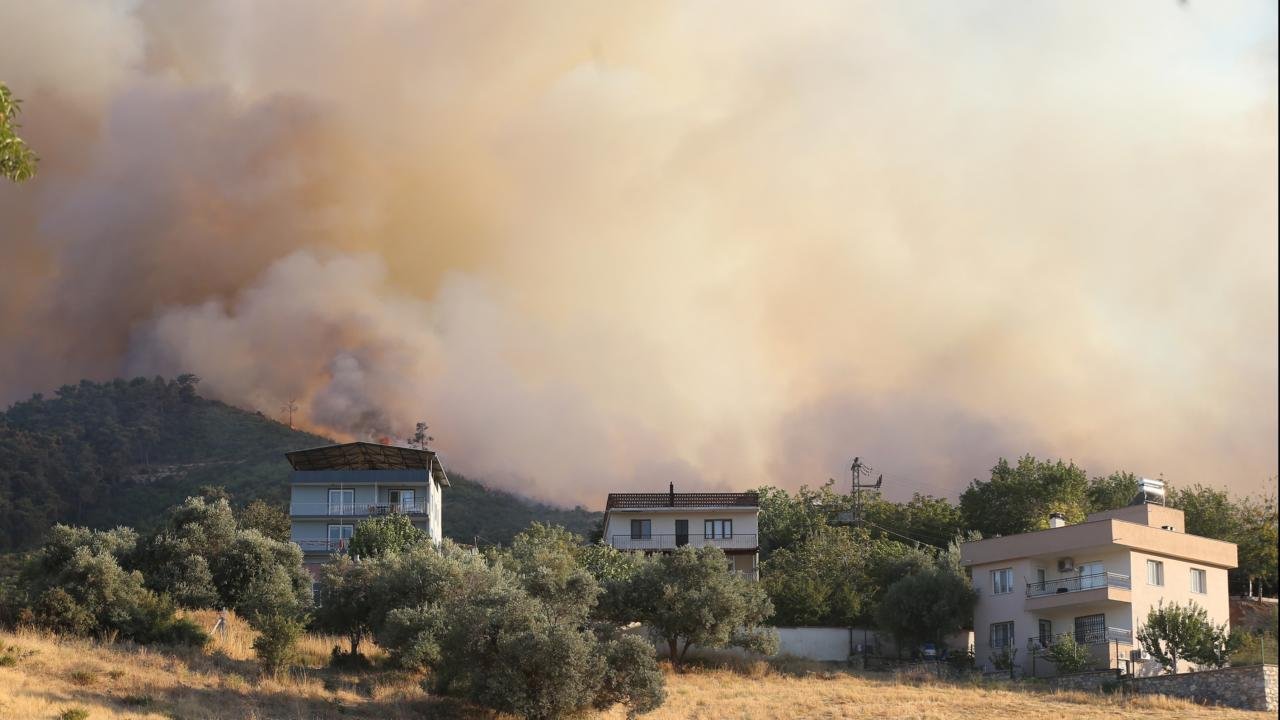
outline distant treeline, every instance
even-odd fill
[[[191,496],[209,495],[210,488],[221,489],[240,508],[260,499],[284,511],[288,504],[288,465],[283,456],[286,451],[331,443],[330,439],[294,429],[262,415],[199,396],[198,377],[187,374],[171,380],[158,377],[97,383],[86,380],[62,387],[50,397],[38,394],[0,413],[0,553],[36,547],[55,522],[106,528],[124,525],[145,531],[155,527],[166,509]],[[510,493],[493,490],[452,471],[444,512],[446,535],[461,542],[505,543],[534,521],[554,523],[587,534],[601,515],[581,509],[568,510],[540,504]]]

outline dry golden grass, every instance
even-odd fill
[[[205,652],[162,649],[61,638],[36,631],[0,632],[0,646],[16,646],[23,657],[13,666],[0,666],[0,719],[55,718],[68,709],[83,708],[91,720],[137,719],[230,720],[297,720],[352,718],[395,720],[414,718],[500,718],[455,701],[428,696],[416,675],[384,670],[353,673],[326,668],[335,637],[308,636],[302,643],[303,667],[280,678],[262,675],[253,660],[252,631],[234,617],[227,639],[217,638]],[[668,673],[668,701],[648,717],[656,720],[714,718],[874,718],[966,719],[994,717],[1145,718],[1212,720],[1261,720],[1266,714],[1205,707],[1160,697],[1123,698],[1093,694],[1036,692],[1025,688],[941,682],[924,677],[848,673],[823,664],[800,661],[763,662],[715,658],[684,673]],[[213,626],[214,613],[193,614],[205,628]],[[620,720],[625,714],[620,707],[598,719]],[[369,648],[376,659],[381,651]]]

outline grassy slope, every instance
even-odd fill
[[[9,668],[0,666],[0,718],[54,718],[67,708],[82,707],[92,720],[182,718],[186,720],[293,718],[405,720],[424,717],[489,718],[493,716],[449,699],[435,698],[423,691],[420,677],[400,672],[377,670],[355,675],[322,667],[334,638],[310,636],[303,642],[303,668],[281,678],[262,677],[252,662],[251,631],[234,619],[229,637],[204,652],[158,650],[64,639],[27,631],[0,634],[0,649],[9,645],[23,652],[36,651]],[[1084,693],[1047,693],[994,686],[974,686],[932,681],[913,682],[886,674],[857,675],[809,664],[774,667],[764,662],[740,662],[736,667],[696,668],[683,674],[668,673],[668,701],[648,717],[654,720],[745,718],[876,718],[888,716],[937,720],[995,717],[1108,719],[1123,718],[1181,718],[1189,720],[1259,720],[1267,714],[1201,707],[1187,702],[1147,696],[1128,699]],[[625,714],[618,708],[595,717],[621,720]],[[197,620],[209,627],[213,613],[197,613]]]
[[[125,525],[147,531],[162,517],[164,511],[205,485],[224,486],[238,506],[260,498],[283,507],[288,503],[288,465],[283,456],[286,451],[331,443],[327,438],[294,429],[261,414],[198,397],[162,426],[159,439],[144,456],[135,450],[127,466],[106,468],[107,478],[84,503],[71,504],[55,518],[60,521],[102,527]],[[557,523],[585,536],[602,513],[552,507],[509,493],[489,489],[449,467],[451,484],[444,501],[444,535],[469,544],[478,536],[484,541],[503,543],[534,521]],[[118,420],[123,405],[152,391],[148,386],[134,390],[135,396],[110,390],[108,384],[89,385],[93,401],[65,402],[50,397],[40,409],[6,413],[10,422],[34,432],[53,433],[60,431],[83,435],[106,415],[120,437],[129,437],[130,419]]]

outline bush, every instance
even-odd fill
[[[87,720],[89,717],[89,711],[81,707],[71,707],[63,710],[57,716],[58,720]]]
[[[362,558],[374,558],[404,552],[425,542],[429,538],[424,532],[413,525],[411,518],[407,515],[397,513],[384,516],[368,518],[356,524],[349,548],[349,555]]]
[[[1227,632],[1226,625],[1216,626],[1209,622],[1206,610],[1191,601],[1185,606],[1174,604],[1166,606],[1162,603],[1157,607],[1150,609],[1144,626],[1140,628],[1136,636],[1143,649],[1162,665],[1167,672],[1177,672],[1177,661],[1181,658],[1200,665],[1222,667],[1226,665],[1236,642]]]
[[[298,661],[297,642],[304,629],[304,623],[297,618],[285,615],[259,616],[254,625],[259,634],[252,644],[261,666],[266,670],[274,673],[286,668]]]
[[[1068,635],[1059,642],[1051,646],[1048,652],[1048,657],[1057,667],[1059,673],[1075,673],[1083,671],[1091,665],[1092,659],[1090,652],[1087,646],[1077,643],[1074,638]]]
[[[630,715],[648,712],[657,708],[665,701],[665,680],[654,659],[654,650],[651,644],[638,636],[623,636],[609,642],[605,649],[605,666],[601,689],[594,704],[597,709],[605,709],[617,703],[627,704]]]
[[[946,635],[959,630],[970,620],[976,601],[976,594],[965,578],[946,568],[935,566],[904,577],[889,586],[875,613],[876,625],[892,634],[900,647],[915,647],[927,641],[941,646]]]

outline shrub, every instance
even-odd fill
[[[266,670],[275,673],[297,662],[297,642],[304,629],[304,623],[297,618],[285,615],[259,616],[254,624],[259,634],[252,644],[261,666]]]
[[[91,668],[82,667],[71,670],[68,677],[73,684],[83,687],[94,684],[97,680],[97,671]]]
[[[89,717],[89,711],[81,707],[72,707],[62,710],[57,717],[60,720],[87,720]]]
[[[976,594],[964,578],[946,567],[932,567],[902,578],[889,586],[875,612],[875,617],[878,627],[889,632],[898,642],[899,647],[914,647],[926,642],[932,642],[941,647],[945,636],[962,628],[970,620],[976,600]]]
[[[623,703],[628,706],[629,716],[654,710],[665,701],[665,681],[654,659],[654,650],[651,644],[638,636],[623,636],[609,642],[605,649],[605,665],[601,689],[594,704],[597,709],[605,709],[617,703]]]
[[[411,518],[407,515],[397,513],[384,516],[368,518],[356,524],[349,548],[349,554],[354,557],[367,558],[374,558],[403,552],[421,544],[429,538],[426,534],[412,524]]]
[[[1017,647],[1008,646],[1004,648],[993,648],[990,655],[991,661],[994,668],[1001,671],[1010,671],[1014,668],[1017,654]]]
[[[1060,673],[1075,673],[1083,671],[1090,666],[1092,659],[1088,647],[1076,642],[1073,637],[1068,635],[1060,641],[1051,646],[1048,652],[1049,659],[1054,662]]]

